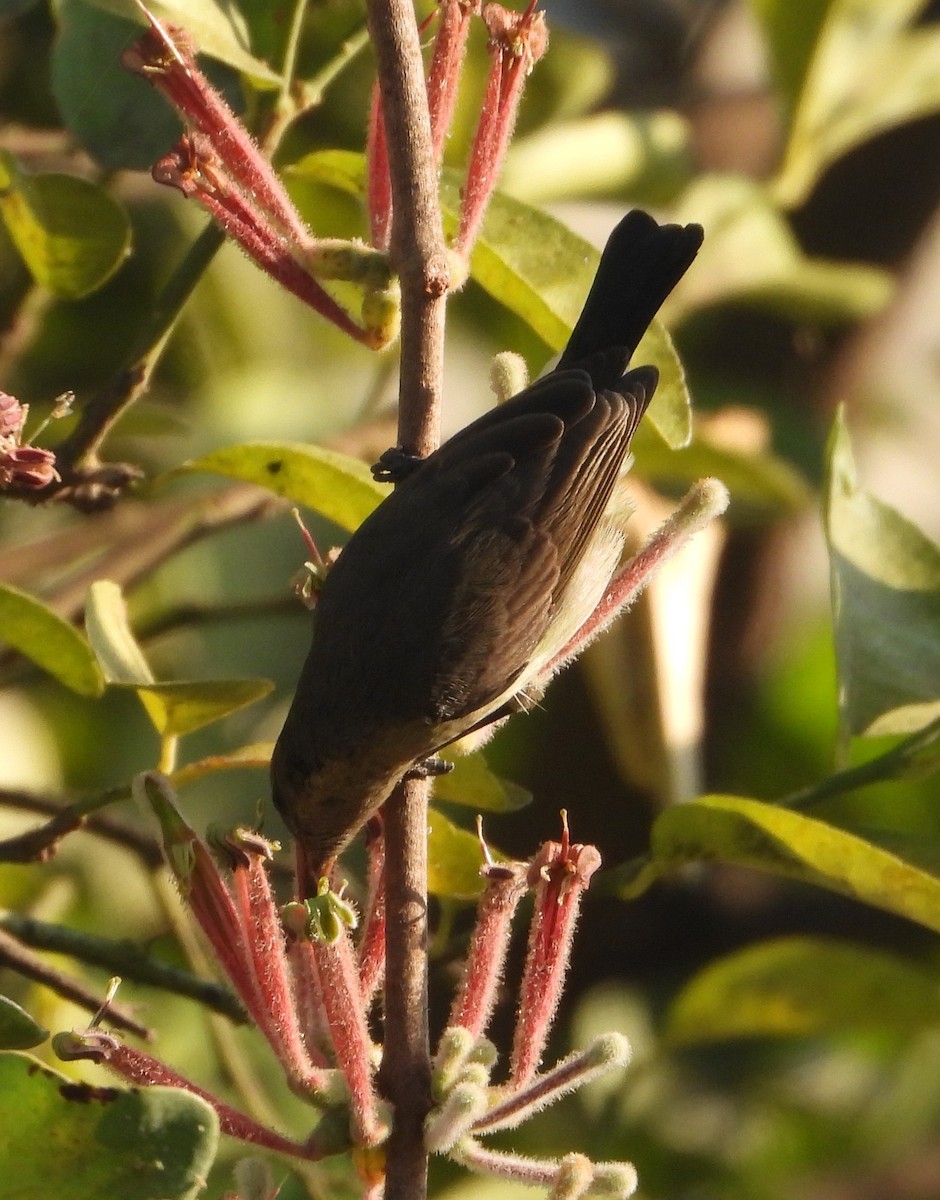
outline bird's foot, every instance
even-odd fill
[[[402,778],[406,780],[415,779],[424,779],[441,776],[450,773],[454,768],[454,763],[435,756],[432,756],[415,764]]]
[[[397,484],[412,474],[424,460],[420,456],[407,453],[401,447],[395,446],[385,451],[371,469],[375,481]]]

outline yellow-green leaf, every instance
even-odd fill
[[[439,811],[432,809],[429,814],[428,871],[428,888],[432,894],[458,899],[474,899],[483,888],[483,879],[479,872],[484,863],[478,839],[472,834],[459,828],[442,815]]]
[[[830,444],[829,473],[826,501],[826,528],[829,543],[841,717],[848,733],[911,733],[936,717],[940,700],[940,548],[899,513],[859,487],[849,438],[842,414],[837,416]]]
[[[273,690],[274,685],[271,681],[260,679],[230,679],[232,680],[180,681],[137,686],[136,691],[149,717],[161,737],[177,737],[205,727],[262,698]]]
[[[119,585],[109,580],[99,580],[91,585],[86,602],[85,619],[86,631],[105,678],[110,683],[138,685],[153,683],[154,677],[130,627],[126,605]]]
[[[466,755],[451,754],[444,752],[441,756],[454,764],[453,770],[435,780],[434,795],[435,799],[466,806],[476,811],[507,812],[516,810],[530,803],[533,796],[526,789],[496,776],[490,769],[481,753]]]
[[[23,1050],[42,1044],[50,1034],[42,1027],[23,1009],[8,997],[0,995],[0,1050]]]
[[[934,23],[916,24],[924,0],[834,0],[828,8],[802,88],[776,190],[781,202],[793,208],[804,200],[827,167],[856,146],[897,125],[929,116],[940,110],[940,33]]]
[[[96,697],[102,694],[105,684],[104,677],[89,643],[72,625],[34,597],[11,586],[0,584],[0,640],[17,650],[72,690],[84,695]]]
[[[217,3],[213,0],[148,0],[147,6],[159,20],[185,28],[201,54],[210,56],[246,74],[259,83],[277,85],[282,77],[263,62],[248,51],[249,39],[247,26],[238,8],[232,5]],[[142,27],[146,20],[139,7],[131,0],[87,0],[94,6],[117,16],[125,17]]]
[[[78,299],[100,288],[123,262],[130,248],[130,224],[124,208],[99,186],[79,177],[61,174],[28,175],[20,171],[11,155],[0,150],[0,217],[35,281],[64,299]]]
[[[666,1037],[672,1044],[691,1044],[714,1040],[755,1036],[810,1036],[856,1028],[885,1028],[908,1033],[937,1025],[940,994],[935,972],[886,952],[831,938],[785,937],[743,949],[707,966],[686,985],[672,1005],[666,1024]]]
[[[940,878],[861,837],[804,814],[746,798],[724,795],[709,795],[662,812],[654,824],[651,836],[651,855],[644,869],[622,889],[624,895],[638,895],[656,876],[690,862],[715,861],[753,867],[821,886],[906,917],[940,933]]]
[[[274,742],[262,742],[245,746],[227,754],[213,755],[181,767],[171,774],[170,780],[174,788],[178,789],[208,775],[222,771],[252,769],[267,770],[274,747]]]
[[[707,231],[703,247],[675,297],[675,305],[681,315],[717,304],[747,304],[804,324],[809,321],[825,325],[850,324],[879,312],[893,295],[894,282],[890,272],[864,264],[831,261],[807,256],[785,218],[764,186],[737,175],[702,175],[684,193],[679,219],[699,221]]]
[[[50,1069],[28,1054],[4,1053],[0,1055],[0,1177],[5,1195],[13,1200],[88,1200],[106,1197],[124,1200],[193,1200],[203,1188],[218,1146],[219,1123],[214,1109],[201,1097],[180,1089],[160,1086],[126,1089],[81,1083]]]
[[[389,492],[389,488],[374,481],[368,468],[361,460],[314,445],[283,443],[246,443],[220,449],[185,464],[184,470],[209,472],[262,486],[295,503],[314,509],[343,528],[353,532]]]

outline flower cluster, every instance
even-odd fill
[[[389,1113],[375,1086],[382,1047],[374,1043],[367,1019],[384,978],[384,843],[378,819],[368,830],[368,887],[361,925],[353,905],[324,881],[317,897],[278,908],[267,871],[275,847],[253,831],[239,829],[204,841],[183,821],[166,778],[151,772],[138,778],[134,790],[152,806],[161,824],[166,859],[186,903],[245,1008],[275,1054],[293,1091],[319,1111],[313,1130],[304,1141],[294,1141],[223,1102],[152,1055],[101,1029],[97,1018],[89,1028],[56,1036],[55,1047],[61,1058],[95,1060],[136,1085],[171,1085],[199,1094],[215,1108],[224,1133],[256,1146],[310,1162],[351,1149],[367,1195],[380,1194]],[[571,843],[565,823],[562,841],[545,843],[531,862],[495,863],[483,844],[485,881],[462,979],[434,1060],[434,1106],[424,1128],[428,1152],[446,1155],[474,1170],[547,1187],[572,1198],[593,1190],[627,1197],[636,1185],[633,1168],[627,1163],[595,1164],[577,1154],[558,1160],[537,1160],[485,1147],[482,1137],[516,1127],[538,1110],[601,1073],[626,1064],[629,1052],[625,1038],[610,1033],[543,1073],[539,1067],[564,982],[580,900],[601,860],[594,847]],[[490,1083],[498,1052],[485,1035],[501,982],[513,919],[521,898],[531,890],[534,902],[507,1081]]]
[[[399,325],[399,287],[388,258],[393,216],[385,125],[379,89],[374,88],[369,119],[365,192],[371,243],[316,238],[306,226],[267,158],[220,94],[198,68],[193,41],[184,29],[160,21],[144,9],[151,26],[122,56],[123,65],[158,89],[182,117],[188,129],[175,147],[152,167],[153,178],[199,203],[214,220],[269,275],[357,341],[379,350],[395,339]],[[493,3],[481,6],[480,0],[441,0],[425,25],[437,20],[437,31],[427,77],[428,103],[436,165],[440,168],[445,140],[451,124],[471,19],[480,16],[487,26],[491,65],[462,193],[459,228],[454,244],[453,286],[465,281],[469,257],[508,147],[526,77],[548,46],[544,17],[535,11],[535,0],[520,15]],[[358,319],[322,285],[329,280],[350,281],[362,290]]]
[[[0,392],[0,488],[18,487],[33,490],[40,490],[60,478],[55,466],[55,456],[52,451],[22,443],[23,432],[28,413],[28,406],[22,404],[13,396]]]

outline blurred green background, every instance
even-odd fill
[[[666,310],[709,457],[667,460],[655,439],[637,444],[637,527],[651,529],[695,475],[731,464],[729,518],[551,688],[539,710],[506,726],[485,753],[492,770],[532,792],[526,808],[486,818],[489,839],[521,858],[558,833],[558,809],[567,808],[576,840],[597,844],[608,867],[587,899],[556,1043],[560,1052],[602,1028],[620,1028],[635,1044],[634,1066],[516,1133],[510,1143],[535,1154],[566,1148],[637,1163],[643,1197],[706,1200],[923,1200],[940,1195],[940,1017],[931,988],[909,1013],[897,1002],[899,962],[935,981],[937,936],[922,925],[821,888],[733,864],[687,867],[626,902],[616,868],[645,853],[656,813],[708,791],[775,801],[898,740],[852,739],[840,712],[820,491],[833,413],[844,403],[862,484],[936,539],[940,257],[940,4],[834,0],[791,5],[770,0],[583,0],[547,5],[552,49],[530,78],[503,185],[510,196],[548,209],[596,245],[629,206],[706,224],[706,249]],[[275,683],[268,698],[184,739],[184,762],[276,737],[308,642],[310,616],[289,594],[306,551],[286,506],[192,539],[175,531],[227,483],[173,469],[208,451],[247,440],[326,443],[370,460],[394,440],[395,351],[372,355],[308,311],[225,245],[184,309],[150,386],[106,441],[107,457],[141,464],[146,477],[114,511],[90,515],[8,501],[0,510],[0,577],[79,620],[85,585],[99,575],[124,583],[133,626],[158,679],[262,677]],[[0,5],[0,148],[28,172],[71,172],[105,187],[130,215],[131,253],[93,295],[63,299],[32,279],[7,230],[0,228],[0,387],[30,405],[30,428],[70,389],[81,406],[112,379],[203,218],[177,194],[159,189],[142,167],[175,136],[145,84],[122,76],[116,58],[133,27],[81,1]],[[36,821],[16,807],[16,789],[62,797],[102,791],[155,764],[159,743],[134,694],[112,689],[100,700],[81,698],[6,650],[0,694],[0,831],[6,837]],[[157,956],[184,961],[155,891],[131,854],[79,833],[48,864],[0,866],[0,906],[79,929],[146,942]],[[837,974],[854,975],[869,989],[789,1027],[723,1032],[714,1010],[682,1028],[675,999],[701,969],[747,947],[810,947],[807,992],[835,995]],[[359,204],[291,167],[315,149],[362,150],[373,68],[368,49],[352,57],[281,144],[277,161],[306,220],[320,236],[365,235]],[[536,374],[552,353],[531,328],[472,280],[449,306],[445,426],[451,432],[488,406],[487,364],[497,350],[518,349]],[[813,811],[840,828],[877,831],[879,845],[918,845],[921,865],[938,860],[937,780],[929,774],[841,793]],[[232,1089],[197,1006],[129,983],[122,994],[159,1033],[159,1053],[207,1086]],[[261,771],[212,774],[183,792],[191,823],[253,821],[268,795]],[[310,4],[297,73],[313,78],[363,24],[363,8],[349,0]],[[434,1020],[442,1021],[473,910],[442,896],[433,970]],[[465,162],[487,63],[482,37],[473,38],[447,164]],[[3,989],[50,1029],[67,1028],[83,1018],[49,991],[2,972]],[[253,0],[240,7],[257,57],[276,54],[290,6]],[[238,1046],[298,1134],[306,1119],[249,1033],[238,1031]],[[442,1166],[437,1184],[448,1196],[502,1193]],[[308,510],[304,515],[322,546],[345,536]],[[58,964],[102,989],[106,972],[61,958]],[[224,52],[213,70],[234,99],[239,80]],[[149,816],[126,803],[113,815],[152,834]],[[514,1014],[508,992],[493,1035],[505,1046]],[[339,1195],[347,1183],[342,1162],[318,1180]],[[447,806],[448,817],[471,829],[472,810]],[[68,433],[70,417],[49,427],[44,445]],[[231,1147],[210,1194],[224,1190]],[[283,833],[268,804],[264,829]],[[249,90],[249,118],[264,93]]]

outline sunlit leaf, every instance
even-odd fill
[[[696,180],[683,195],[680,218],[699,221],[707,233],[694,267],[683,280],[672,306],[681,315],[715,304],[747,304],[795,321],[837,325],[856,322],[881,310],[892,296],[894,284],[890,273],[867,265],[811,258],[805,255],[785,218],[762,185],[739,176],[705,175]]]
[[[429,814],[428,869],[428,888],[432,894],[459,899],[473,899],[482,891],[483,881],[479,871],[484,862],[478,839],[472,834],[457,827],[438,811],[433,808]]]
[[[171,774],[170,781],[174,788],[178,789],[205,776],[222,771],[254,769],[267,770],[274,747],[274,742],[263,742],[244,746],[230,753],[210,756],[179,768]]]
[[[354,531],[390,491],[388,487],[375,482],[368,468],[362,461],[340,453],[313,445],[284,443],[247,443],[223,448],[185,464],[185,470],[210,472],[262,486],[295,503],[314,509],[347,530]]]
[[[803,0],[796,4],[789,0],[750,0],[750,5],[761,26],[769,51],[775,80],[786,101],[788,108],[792,110],[800,94],[824,18],[835,0]]]
[[[688,177],[691,167],[689,122],[671,108],[652,112],[607,110],[568,122],[550,121],[531,134],[513,141],[499,181],[502,192],[530,204],[542,204],[570,197],[583,201],[587,195],[629,195],[662,202],[673,197]],[[559,161],[567,164],[564,171],[557,170]]]
[[[105,679],[88,642],[72,625],[34,597],[8,585],[0,585],[0,640],[17,650],[72,690],[87,696],[100,696],[104,689]]]
[[[91,585],[86,603],[85,619],[86,631],[105,678],[110,683],[137,685],[146,685],[154,682],[154,677],[129,625],[126,606],[120,587],[112,581],[100,580]]]
[[[734,505],[767,513],[790,513],[805,509],[811,497],[809,486],[800,474],[784,460],[768,452],[747,452],[718,444],[710,439],[707,431],[696,433],[689,445],[671,451],[641,425],[631,445],[636,458],[635,472],[660,484],[687,487],[696,480],[711,476],[719,478],[729,488]]]
[[[561,351],[582,308],[600,259],[598,251],[549,214],[497,192],[491,200],[480,236],[474,248],[470,265],[472,278],[502,304],[522,318],[553,350]],[[658,320],[653,323],[636,352],[635,361],[657,365],[661,378],[647,417],[670,446],[684,445],[690,435],[691,411],[683,370],[664,326]],[[364,188],[364,156],[346,151],[325,151],[307,155],[288,170],[292,173],[336,187],[362,199]],[[460,206],[461,173],[445,169],[442,179],[441,201],[447,233],[456,232]]]
[[[0,1050],[24,1050],[41,1044],[49,1035],[48,1031],[40,1026],[30,1015],[17,1004],[5,996],[0,995]]]
[[[247,26],[237,6],[212,0],[147,0],[147,7],[159,21],[184,28],[190,35],[200,54],[209,56],[249,76],[258,83],[277,84],[282,77],[250,52]],[[86,0],[94,7],[127,19],[139,28],[131,33],[137,35],[146,22],[138,6],[131,0]]]
[[[821,886],[906,917],[940,933],[940,878],[861,837],[800,813],[747,798],[711,794],[661,812],[652,829],[650,857],[646,865],[623,890],[624,895],[638,895],[656,876],[690,862],[715,861],[757,868]]]
[[[89,1200],[93,1197],[119,1197],[124,1200],[193,1200],[203,1187],[218,1144],[218,1118],[208,1102],[188,1092],[164,1087],[148,1087],[129,1090],[76,1083],[25,1054],[0,1053],[0,1178],[9,1200]]]
[[[80,298],[100,288],[123,262],[130,248],[130,224],[124,208],[99,186],[76,176],[55,173],[30,175],[21,172],[11,154],[0,150],[0,217],[35,281],[57,296],[67,299]]]
[[[933,24],[909,28],[923,7],[923,0],[834,0],[826,15],[798,103],[782,170],[775,184],[775,193],[784,205],[796,206],[805,199],[826,167],[858,145],[893,127],[940,111],[940,30]]]
[[[466,755],[450,755],[444,751],[442,757],[454,763],[453,770],[437,779],[434,788],[434,798],[463,805],[478,811],[505,812],[514,811],[531,803],[532,796],[526,789],[496,776],[490,769],[481,753]]]
[[[213,723],[262,698],[273,690],[273,682],[261,679],[230,679],[232,680],[178,681],[136,687],[136,691],[157,732],[163,737],[182,736]]]
[[[848,733],[908,733],[935,717],[940,699],[940,549],[904,517],[859,487],[844,417],[838,415],[831,440],[826,512],[831,568],[841,718]]]
[[[672,1044],[687,1044],[721,1039],[760,1036],[808,1036],[859,1028],[880,1028],[909,1033],[938,1024],[938,985],[935,973],[889,953],[835,939],[787,937],[751,946],[712,963],[690,981],[674,1001],[666,1021],[666,1037]]]

